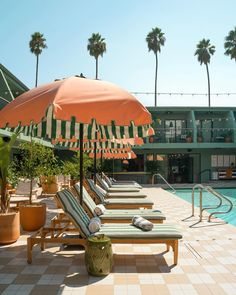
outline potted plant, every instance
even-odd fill
[[[19,146],[20,150],[19,159],[14,161],[17,168],[19,176],[30,180],[29,199],[29,203],[19,206],[20,216],[20,222],[23,230],[28,231],[33,231],[37,230],[42,227],[45,223],[46,219],[46,203],[32,202],[33,182],[40,176],[42,169],[42,163],[44,163],[47,153],[44,146],[31,140],[31,143],[23,143]]]
[[[229,130],[224,136],[225,143],[226,142],[232,142],[232,130]]]
[[[70,176],[71,180],[71,185],[74,185],[78,180],[79,182],[80,174],[80,160],[79,153],[78,153],[70,159],[63,162],[62,165],[61,171],[63,175],[65,175]],[[83,168],[84,176],[87,177],[92,170],[93,164],[93,159],[90,159],[87,154],[84,154],[83,157]]]
[[[57,179],[57,174],[58,176],[61,172],[62,168],[61,169],[60,163],[58,159],[54,154],[54,153],[52,149],[47,147],[43,147],[42,149],[41,147],[41,158],[42,158],[40,167],[39,168],[40,182],[42,186],[43,190],[44,193],[49,194],[54,194],[58,191],[59,187]]]
[[[197,142],[203,142],[203,136],[201,131],[198,131],[197,136]]]
[[[12,147],[16,140],[18,134],[13,134],[10,138],[6,137],[0,138],[0,187],[1,191],[0,210],[0,244],[7,244],[15,242],[19,238],[20,234],[19,212],[13,211],[12,213],[9,209],[10,205],[10,196],[7,188],[9,175],[8,176],[11,159],[11,153]]]
[[[152,183],[152,179],[153,175],[160,172],[160,166],[158,162],[159,161],[147,161],[146,164],[146,171],[149,172],[150,172],[151,176],[150,180],[149,178],[149,183]]]
[[[192,141],[192,132],[188,131],[186,135],[186,141],[187,143],[191,143]]]

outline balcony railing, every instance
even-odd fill
[[[194,132],[193,128],[172,129],[168,128],[169,129],[158,128],[160,129],[155,129],[155,135],[149,138],[149,143],[189,143],[194,142]],[[229,143],[234,141],[234,128],[198,128],[196,133],[195,142],[201,143],[215,143],[222,142]]]

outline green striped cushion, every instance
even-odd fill
[[[86,205],[87,207],[94,216],[97,216],[94,211],[94,210],[96,207],[96,205],[92,198],[90,196],[84,186],[83,188],[83,201]],[[78,193],[80,192],[80,184],[78,183],[74,185],[75,188]]]
[[[104,190],[108,190],[109,189],[109,185],[101,178],[99,174],[96,174],[96,178],[99,184]]]
[[[95,235],[100,234],[104,234],[109,237],[115,239],[115,238],[127,240],[128,239],[134,239],[134,243],[135,243],[137,239],[147,239],[147,243],[149,239],[161,239],[165,240],[172,239],[181,239],[182,235],[180,231],[173,225],[163,224],[154,224],[153,228],[151,231],[145,232],[138,228],[130,224],[129,225],[125,224],[119,224],[115,223],[117,224],[102,224],[100,229],[99,232],[95,233]]]
[[[100,203],[104,204],[105,200],[103,193],[96,187],[92,179],[87,179],[88,182],[91,189],[92,190],[94,191],[99,199]]]
[[[82,207],[77,201],[73,195],[68,189],[65,189],[62,191],[57,192],[57,197],[63,209],[71,218],[75,224],[80,230],[81,235],[84,237],[88,237],[90,234],[88,227],[89,225],[90,219]]]

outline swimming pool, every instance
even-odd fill
[[[214,190],[224,195],[225,196],[230,199],[233,204],[233,208],[231,212],[224,214],[214,215],[235,226],[236,226],[236,188],[216,188]],[[217,198],[212,196],[212,194],[206,191],[203,191],[203,207],[211,206],[212,205],[216,205],[220,202]],[[192,203],[192,189],[176,189],[176,191],[175,195],[187,201],[187,202]],[[197,188],[195,191],[195,206],[199,208],[199,192]],[[222,206],[218,209],[216,209],[221,211],[221,209],[222,209],[226,211],[229,207],[228,202],[227,203],[223,200]],[[207,210],[208,212],[212,212],[217,210]]]

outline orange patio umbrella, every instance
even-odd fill
[[[109,139],[116,138],[127,138],[144,137],[153,134],[153,130],[150,125],[152,121],[151,115],[145,107],[132,95],[126,91],[115,85],[106,81],[94,80],[76,77],[71,77],[34,88],[21,95],[4,107],[0,112],[0,128],[8,128],[8,130],[13,131],[20,128],[24,134],[51,140],[56,138],[79,139],[83,147],[83,138],[96,139],[97,137]],[[81,148],[81,164],[80,162],[81,188],[80,200],[82,203],[82,189],[83,167],[82,157],[84,148]]]

